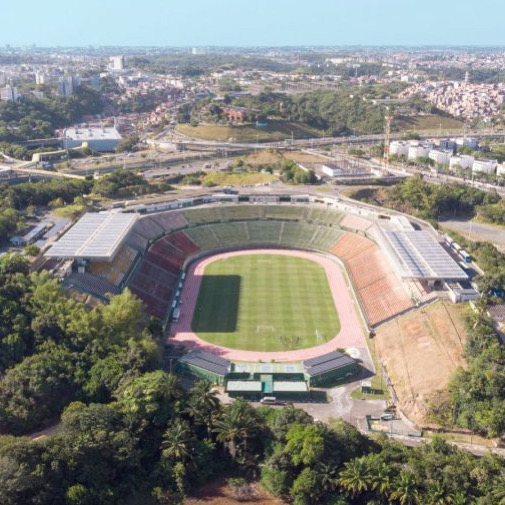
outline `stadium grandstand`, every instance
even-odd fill
[[[408,286],[412,279],[460,281],[468,277],[428,232],[415,231],[405,216],[393,216],[383,229],[384,213],[374,215],[369,209],[354,209],[356,213],[350,213],[351,206],[330,198],[281,196],[273,203],[250,203],[260,198],[231,195],[210,196],[192,199],[184,199],[155,205],[152,210],[143,205],[136,210],[144,215],[128,210],[124,213],[85,214],[45,255],[51,257],[75,259],[73,272],[64,283],[106,300],[106,293],[116,293],[126,286],[142,299],[149,314],[159,318],[165,323],[178,302],[185,268],[191,260],[214,251],[245,247],[274,247],[303,249],[337,256],[345,266],[366,321],[372,327],[413,307],[415,296]],[[430,291],[426,296],[434,296]]]

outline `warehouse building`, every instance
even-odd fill
[[[62,140],[64,150],[79,147],[88,147],[93,150],[99,152],[114,152],[121,139],[121,136],[115,128],[108,127],[94,128],[82,128],[77,127],[73,128],[68,128],[64,130]]]

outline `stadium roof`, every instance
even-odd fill
[[[192,351],[179,359],[179,361],[217,374],[223,376],[230,372],[231,368],[231,362],[213,354],[202,351]]]
[[[306,374],[312,377],[353,364],[358,362],[345,354],[336,351],[312,358],[303,362]]]
[[[435,238],[427,231],[422,230],[420,231],[385,231],[385,234],[395,253],[403,271],[402,277],[406,278],[436,280],[467,280],[468,276]]]
[[[130,213],[87,213],[45,253],[45,256],[63,258],[90,258],[108,261],[112,259],[138,217],[138,214]]]

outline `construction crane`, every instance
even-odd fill
[[[390,151],[391,129],[391,120],[390,109],[388,105],[386,108],[386,112],[385,121],[386,119],[385,128],[385,137],[383,155],[383,161],[382,174],[385,176],[389,175],[389,157]]]

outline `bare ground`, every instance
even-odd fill
[[[421,426],[434,426],[426,420],[427,408],[432,394],[436,391],[445,389],[455,369],[460,366],[466,366],[463,356],[464,346],[467,336],[461,314],[464,307],[439,301],[431,305],[420,308],[383,325],[378,329],[375,341],[377,354],[384,365],[398,397],[401,409],[409,418]]]
[[[273,497],[263,489],[260,485],[256,483],[252,485],[253,491],[253,496],[248,500],[244,501],[235,499],[231,490],[224,481],[220,481],[206,485],[197,492],[194,497],[189,498],[184,501],[184,505],[236,505],[240,504],[245,505],[285,505],[285,503]]]
[[[283,154],[285,158],[300,163],[321,163],[328,162],[330,161],[326,158],[312,154],[299,151],[295,151],[293,152],[287,152]]]

